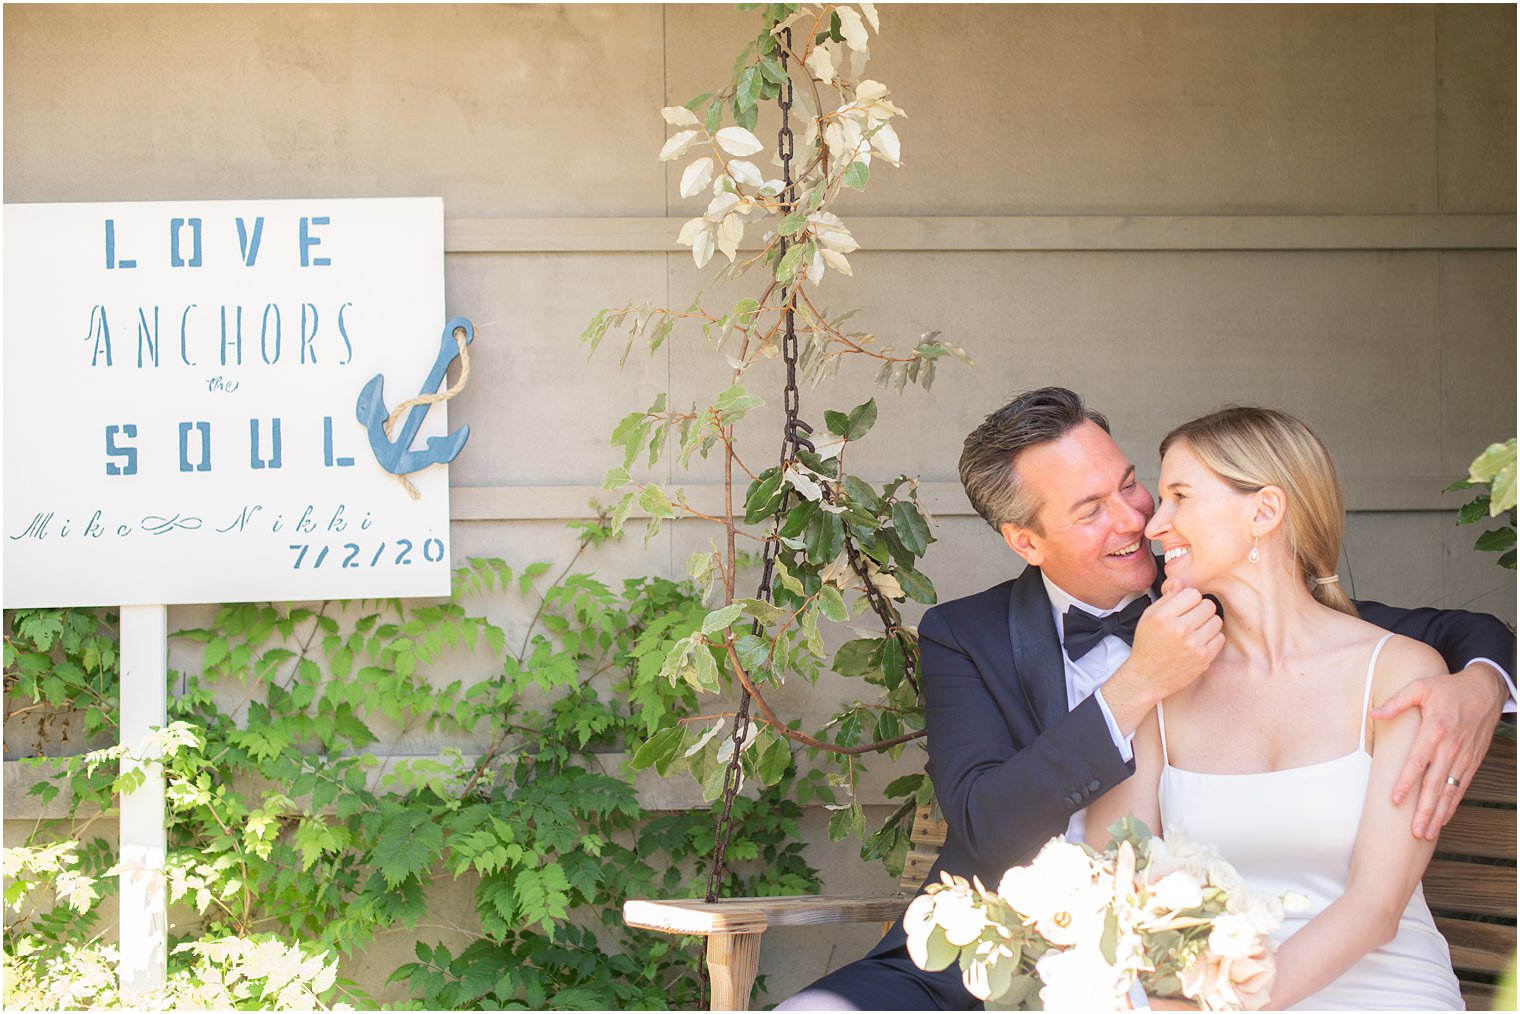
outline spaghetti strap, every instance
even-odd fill
[[[1365,681],[1364,694],[1361,711],[1360,732],[1359,741],[1357,749],[1362,752],[1366,752],[1366,741],[1367,715],[1376,664],[1383,647],[1394,634],[1390,632],[1385,634],[1376,644],[1369,660]]]
[[[1169,761],[1166,744],[1163,702],[1158,701],[1156,708],[1159,728],[1164,767],[1169,765]]]

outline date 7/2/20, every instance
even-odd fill
[[[402,538],[392,543],[382,542],[371,552],[357,543],[344,543],[340,547],[306,544],[292,544],[288,547],[294,554],[292,569],[317,569],[327,563],[331,566],[349,568],[385,566],[409,566],[416,558],[416,546],[412,540]],[[444,560],[445,548],[440,538],[430,537],[422,542],[420,549],[422,559],[431,564]],[[314,549],[316,554],[308,556]]]

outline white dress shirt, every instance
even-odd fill
[[[1079,600],[1065,592],[1042,573],[1047,593],[1053,612],[1057,634],[1063,645],[1062,653],[1069,710],[1073,710],[1088,697],[1096,693],[1099,706],[1120,755],[1126,761],[1132,759],[1132,734],[1126,737],[1120,730],[1099,689],[1129,657],[1132,647],[1117,636],[1105,637],[1078,661],[1073,661],[1064,649],[1064,613],[1074,606],[1101,618],[1121,610],[1142,596],[1149,597],[1149,592],[1137,592],[1126,596],[1111,609],[1099,609]],[[1082,841],[1085,829],[1085,811],[1079,810],[1070,818],[1066,832],[1067,841]]]

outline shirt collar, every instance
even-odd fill
[[[1075,606],[1100,618],[1119,611],[1143,596],[1149,597],[1148,591],[1130,593],[1122,598],[1115,606],[1107,609],[1101,609],[1080,600],[1066,592],[1053,582],[1048,576],[1040,572],[1053,610],[1058,637],[1064,641],[1064,615],[1068,608]]]

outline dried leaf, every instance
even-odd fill
[[[700,121],[692,110],[684,106],[672,106],[661,109],[662,115],[667,123],[673,126],[684,127],[695,127],[700,126]]]
[[[660,153],[660,161],[667,161],[677,158],[682,154],[695,142],[699,135],[699,130],[685,130],[679,132],[668,139]]]
[[[762,150],[763,145],[752,132],[742,127],[735,126],[721,129],[716,133],[716,142],[729,154],[737,156],[745,156],[754,154]]]
[[[682,197],[692,197],[707,187],[712,180],[713,174],[714,161],[712,157],[708,156],[699,159],[690,164],[683,173],[680,185],[680,193]]]

